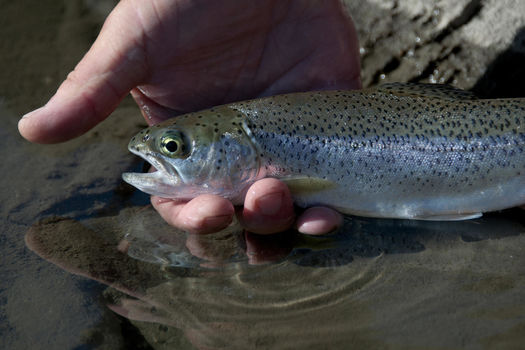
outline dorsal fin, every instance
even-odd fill
[[[377,91],[393,94],[400,96],[411,96],[434,97],[442,99],[455,100],[472,100],[479,99],[471,92],[456,88],[449,85],[437,84],[409,83],[388,83],[378,86]]]

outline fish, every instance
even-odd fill
[[[273,96],[232,103],[178,116],[140,131],[129,143],[129,150],[149,162],[157,171],[148,173],[123,173],[123,180],[149,194],[176,200],[188,200],[202,194],[215,194],[231,200],[235,205],[241,205],[248,187],[260,178],[271,177],[285,181],[297,206],[304,207],[319,205],[334,208],[342,213],[368,217],[431,220],[461,220],[477,218],[486,213],[525,204],[525,98],[480,99],[470,92],[446,85],[403,83],[391,83],[368,89],[301,92]]]

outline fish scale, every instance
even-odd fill
[[[200,191],[194,186],[190,193],[214,193],[230,198],[241,197],[247,186],[262,177],[277,177],[289,184],[296,202],[302,206],[327,205],[349,214],[379,217],[449,220],[476,217],[480,213],[514,206],[525,202],[525,132],[525,99],[480,100],[468,92],[441,85],[409,84],[397,83],[360,91],[326,91],[289,94],[234,103],[195,113],[161,124],[160,128],[192,129],[199,115],[222,126],[212,139],[221,144],[220,136],[239,134],[228,143],[244,140],[244,159],[228,153],[229,160],[223,160],[216,180],[224,173],[224,177],[241,173],[245,183],[231,182],[227,185],[216,184],[212,192]],[[174,186],[172,197],[180,196],[182,185]],[[222,169],[227,162],[231,168]],[[212,159],[209,163],[218,166]]]

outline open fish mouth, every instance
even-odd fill
[[[130,149],[131,152],[141,157],[153,166],[155,170],[143,173],[137,173],[127,172],[122,174],[123,180],[133,186],[146,193],[166,198],[174,198],[176,194],[176,187],[181,185],[182,181],[176,169],[165,162],[161,161],[158,156],[151,152],[145,153]]]

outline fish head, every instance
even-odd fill
[[[199,112],[182,115],[141,131],[130,140],[128,150],[148,161],[157,171],[146,173],[123,173],[123,179],[144,192],[166,198],[187,200],[202,194],[216,194],[236,202],[241,202],[248,186],[254,182],[259,176],[260,162],[259,153],[252,135],[246,123],[246,119],[242,114],[225,106]]]

